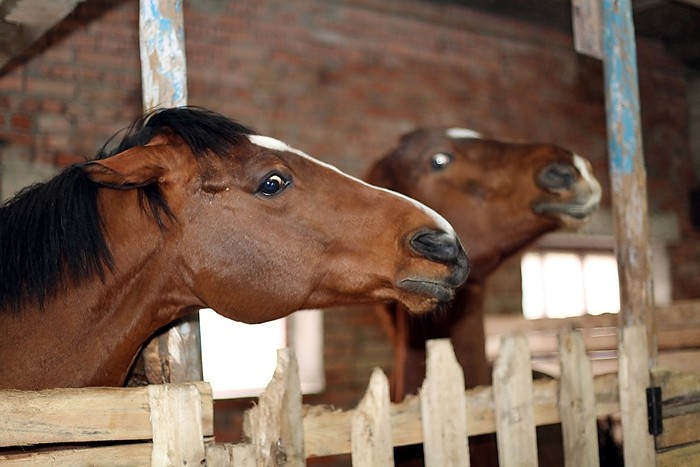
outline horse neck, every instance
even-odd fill
[[[107,239],[115,264],[113,270],[107,272],[104,281],[96,276],[69,287],[47,300],[42,311],[36,304],[18,312],[0,314],[0,328],[6,330],[0,338],[0,386],[24,389],[101,385],[121,387],[132,362],[140,347],[156,330],[185,313],[186,305],[192,298],[180,295],[183,289],[167,271],[172,271],[174,267],[164,245],[164,237],[153,220],[142,214],[134,196],[119,212],[105,213],[104,222]]]

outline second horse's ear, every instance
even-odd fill
[[[161,144],[132,147],[131,148],[108,158],[88,162],[82,166],[82,170],[90,179],[99,184],[116,188],[135,188],[144,186],[157,182],[161,183],[165,181],[170,173],[176,166],[181,158],[174,146]]]

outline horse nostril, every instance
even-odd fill
[[[413,236],[409,242],[413,250],[426,258],[431,260],[446,263],[453,263],[463,254],[463,250],[456,237],[445,232],[437,231],[422,231]]]
[[[537,176],[537,180],[542,187],[546,189],[569,189],[576,182],[577,176],[577,172],[574,166],[565,163],[555,162],[542,170]]]

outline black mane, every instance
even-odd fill
[[[49,181],[29,186],[0,206],[0,311],[7,309],[19,310],[23,301],[34,300],[43,308],[47,298],[68,285],[67,278],[74,284],[79,284],[81,280],[97,275],[104,280],[105,268],[113,268],[113,258],[106,244],[97,202],[98,186],[81,171],[82,163],[67,168]],[[132,147],[144,145],[157,135],[177,135],[188,145],[196,157],[211,155],[224,157],[249,134],[254,134],[253,130],[211,111],[190,107],[151,111],[137,120],[126,130],[120,143],[114,149],[107,151],[107,146],[118,134],[112,137],[93,159],[107,158]],[[149,210],[160,227],[164,228],[162,217],[175,218],[156,184],[138,189],[143,209]]]

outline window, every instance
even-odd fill
[[[545,251],[525,253],[521,263],[523,283],[523,311],[526,318],[530,319],[545,318],[560,318],[587,314],[616,313],[620,310],[619,289],[616,260],[612,253],[597,252]]]
[[[294,348],[298,361],[303,394],[319,392],[325,387],[323,371],[322,311],[318,310],[306,310],[297,312],[289,317],[262,324],[250,325],[237,322],[218,315],[212,309],[200,310],[200,326],[204,380],[210,382],[215,399],[257,396],[262,392],[269,382],[275,370],[277,349],[289,346]]]
[[[613,248],[613,238],[607,237],[559,235],[561,236],[549,236],[531,251],[526,253],[521,260],[522,300],[523,313],[528,319],[573,317],[588,314],[617,313],[620,309],[619,282],[616,259]],[[652,266],[655,300],[657,304],[669,303],[670,299],[668,260],[664,247],[652,242]]]

